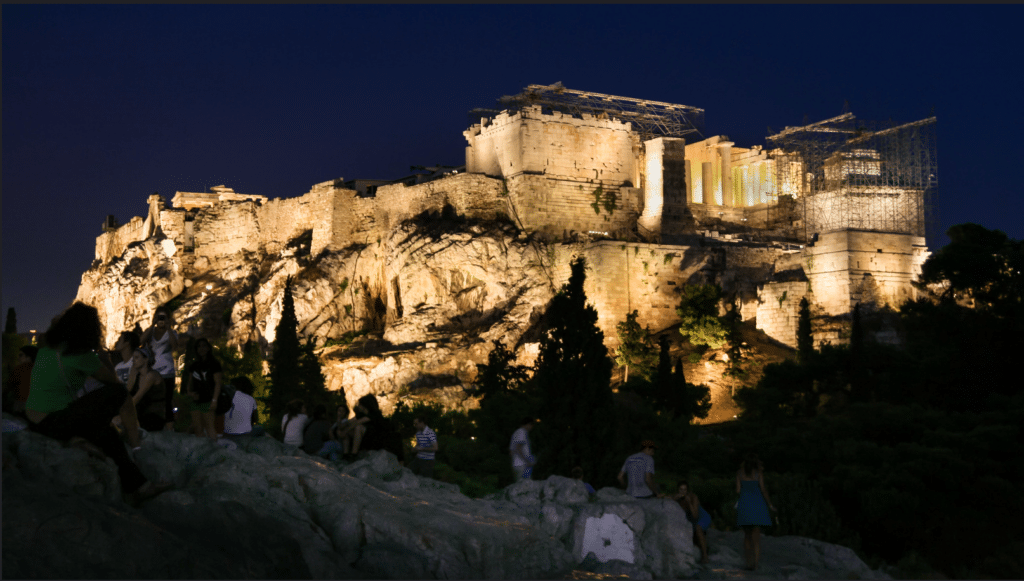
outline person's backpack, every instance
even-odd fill
[[[215,415],[223,415],[229,411],[233,406],[233,397],[236,391],[235,387],[228,383],[222,385],[221,390],[216,403],[215,411]]]

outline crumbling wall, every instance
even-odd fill
[[[144,222],[143,217],[133,217],[129,222],[112,231],[103,233],[96,238],[95,257],[101,264],[105,264],[122,255],[129,244],[140,240]]]
[[[444,178],[410,186],[396,184],[379,187],[373,200],[374,212],[373,220],[380,233],[386,233],[403,221],[426,211],[440,211],[448,204],[457,214],[465,217],[489,220],[508,215],[508,211],[501,180],[478,174],[457,174]]]
[[[619,232],[632,230],[639,214],[640,192],[636,187],[618,187],[600,182],[583,182],[549,178],[544,176],[521,174],[507,180],[509,195],[514,206],[514,216],[525,230],[544,232],[557,237],[563,237],[573,232],[580,233],[596,232],[611,235]]]

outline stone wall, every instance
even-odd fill
[[[95,259],[105,264],[122,255],[130,243],[141,240],[144,223],[144,218],[136,216],[127,223],[110,232],[105,232],[96,238]]]
[[[610,235],[622,231],[632,231],[640,211],[640,189],[629,187],[620,187],[599,181],[560,179],[537,175],[520,174],[507,180],[509,195],[514,207],[514,217],[523,228],[529,231],[545,232],[556,237],[565,237],[573,232],[580,233],[596,232]]]
[[[921,267],[929,255],[923,238],[912,235],[848,230],[820,235],[818,241],[804,250],[804,269],[815,293],[819,305],[830,315],[839,315],[849,312],[855,304],[862,301],[895,307],[917,296],[917,292],[911,284],[921,273]]]
[[[799,306],[801,299],[806,298],[812,303],[816,300],[812,293],[810,284],[806,281],[794,281],[792,282],[774,282],[766,284],[759,288],[758,293],[759,303],[756,310],[756,328],[763,331],[771,337],[795,349],[797,345],[797,326],[799,318]]]
[[[491,220],[508,214],[507,202],[504,196],[501,180],[484,175],[464,173],[410,186],[396,184],[378,187],[375,198],[368,198],[374,209],[373,220],[380,234],[389,231],[398,224],[425,211],[439,211],[446,205],[451,206],[457,214],[467,217]]]

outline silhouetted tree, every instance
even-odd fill
[[[616,363],[625,369],[624,383],[628,383],[631,366],[644,380],[650,380],[654,374],[657,358],[649,328],[641,328],[637,320],[639,311],[635,310],[628,314],[626,320],[617,324],[616,329],[620,345],[615,349]]]
[[[301,345],[298,338],[297,329],[298,324],[291,292],[291,279],[289,278],[285,285],[282,308],[282,315],[275,332],[270,369],[271,386],[269,395],[266,400],[270,412],[275,418],[283,413],[288,402],[296,398],[304,398],[305,394],[301,391],[300,368]]]
[[[17,334],[17,322],[16,313],[14,307],[9,307],[7,314],[5,327],[3,332],[6,334]]]
[[[546,314],[549,327],[542,339],[534,381],[543,404],[539,412],[540,424],[534,430],[534,451],[538,458],[538,471],[542,474],[570,474],[574,466],[581,466],[587,475],[615,470],[608,466],[618,460],[609,458],[606,452],[610,443],[615,417],[610,382],[612,363],[605,346],[603,334],[597,326],[597,313],[593,306],[587,304],[584,291],[585,261],[580,257],[572,261],[569,281],[552,300]]]
[[[811,324],[809,302],[805,296],[800,302],[799,309],[797,332],[797,344],[800,361],[807,363],[813,355],[814,351],[813,338]]]
[[[506,348],[500,340],[493,340],[494,347],[488,355],[488,364],[478,365],[478,374],[475,384],[476,388],[485,401],[488,396],[517,389],[521,384],[527,380],[527,370],[526,366],[512,364],[515,359],[515,353]]]

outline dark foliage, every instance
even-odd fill
[[[546,313],[549,328],[542,340],[534,379],[535,387],[544,405],[538,410],[539,425],[533,430],[534,454],[539,459],[535,475],[540,479],[552,474],[569,475],[574,466],[582,466],[586,474],[609,472],[608,443],[612,437],[615,418],[610,382],[612,362],[603,341],[603,334],[597,326],[597,311],[587,303],[584,291],[585,263],[581,256],[572,262],[570,279],[553,299]]]
[[[7,314],[6,319],[4,330],[4,334],[17,334],[17,322],[16,313],[14,307],[9,307]]]
[[[806,297],[801,299],[799,306],[799,314],[797,330],[797,343],[799,356],[802,361],[809,361],[813,354],[814,349],[810,313],[809,303]]]

